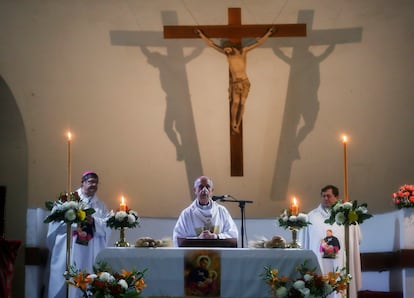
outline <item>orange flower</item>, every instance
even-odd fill
[[[148,285],[145,284],[144,278],[140,278],[140,279],[136,281],[134,285],[135,287],[137,292],[141,292],[143,288],[144,288]]]
[[[133,272],[130,272],[124,269],[122,269],[121,272],[121,276],[122,276],[126,279],[133,274],[131,273]]]
[[[93,280],[84,275],[82,272],[79,272],[79,275],[74,277],[73,278],[74,281],[76,286],[80,288],[84,291],[86,290],[88,284],[92,282]]]
[[[322,277],[321,275],[321,280],[324,282],[329,282],[329,276],[327,275],[323,275]]]
[[[339,282],[337,285],[336,291],[338,292],[343,291],[345,291],[347,288],[347,282],[345,281],[341,281],[343,282]]]
[[[328,277],[329,283],[331,286],[335,285],[337,279],[340,275],[340,273],[338,272],[328,272]]]

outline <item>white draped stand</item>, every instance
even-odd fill
[[[404,208],[398,211],[398,220],[400,245],[399,246],[400,249],[414,249],[414,214],[413,209],[409,208]],[[414,268],[403,268],[401,273],[402,287],[405,298],[414,297]]]

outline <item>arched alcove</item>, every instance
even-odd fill
[[[26,137],[23,120],[14,96],[6,81],[0,75],[0,176],[0,185],[4,185],[6,189],[5,220],[5,238],[11,240],[21,240],[22,244],[18,252],[18,256],[15,265],[15,272],[13,282],[13,297],[24,297],[24,282],[25,278],[24,261],[24,252],[26,233],[26,220],[28,184],[28,153]]]

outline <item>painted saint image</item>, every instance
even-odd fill
[[[192,296],[215,297],[220,297],[220,281],[219,277],[220,267],[220,261],[219,256],[216,252],[196,251],[190,251],[185,258],[185,291],[186,295]]]
[[[320,248],[320,252],[323,253],[323,258],[336,258],[338,251],[339,253],[340,247],[340,243],[337,237],[333,236],[333,233],[331,229],[326,230],[326,236],[321,242]]]

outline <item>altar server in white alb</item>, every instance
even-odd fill
[[[209,177],[201,176],[194,181],[194,192],[196,197],[190,205],[181,212],[173,231],[173,240],[174,246],[179,246],[179,242],[186,238],[213,239],[221,239],[238,238],[238,229],[227,209],[221,205],[212,200],[213,189],[213,182]]]
[[[82,226],[74,224],[72,228],[71,264],[76,263],[76,267],[91,273],[93,272],[92,266],[99,251],[107,246],[111,230],[106,225],[106,220],[108,216],[108,211],[104,203],[95,195],[98,188],[99,178],[95,172],[87,171],[82,175],[81,182],[81,186],[77,191],[82,201],[86,203],[90,208],[94,208],[95,212],[88,217],[88,223]],[[50,273],[47,297],[52,298],[66,297],[66,288],[65,279],[63,275],[66,269],[66,224],[62,222],[58,223],[51,222],[49,226],[47,238],[47,243],[50,253]],[[71,287],[69,292],[71,297],[82,297],[82,292],[78,289]]]
[[[330,217],[330,208],[339,198],[339,191],[337,187],[333,185],[327,185],[321,189],[321,202],[319,206],[308,213],[308,218],[311,224],[299,231],[299,238],[303,249],[308,249],[313,251],[317,256],[323,274],[333,271],[335,271],[339,268],[344,268],[346,263],[345,248],[344,226],[335,224],[331,225],[324,222]],[[349,288],[349,298],[357,298],[357,293],[361,286],[361,274],[360,251],[359,247],[361,239],[361,233],[358,225],[350,225],[349,250],[350,261],[349,272],[352,277]],[[328,297],[341,297],[340,294],[333,293]]]

